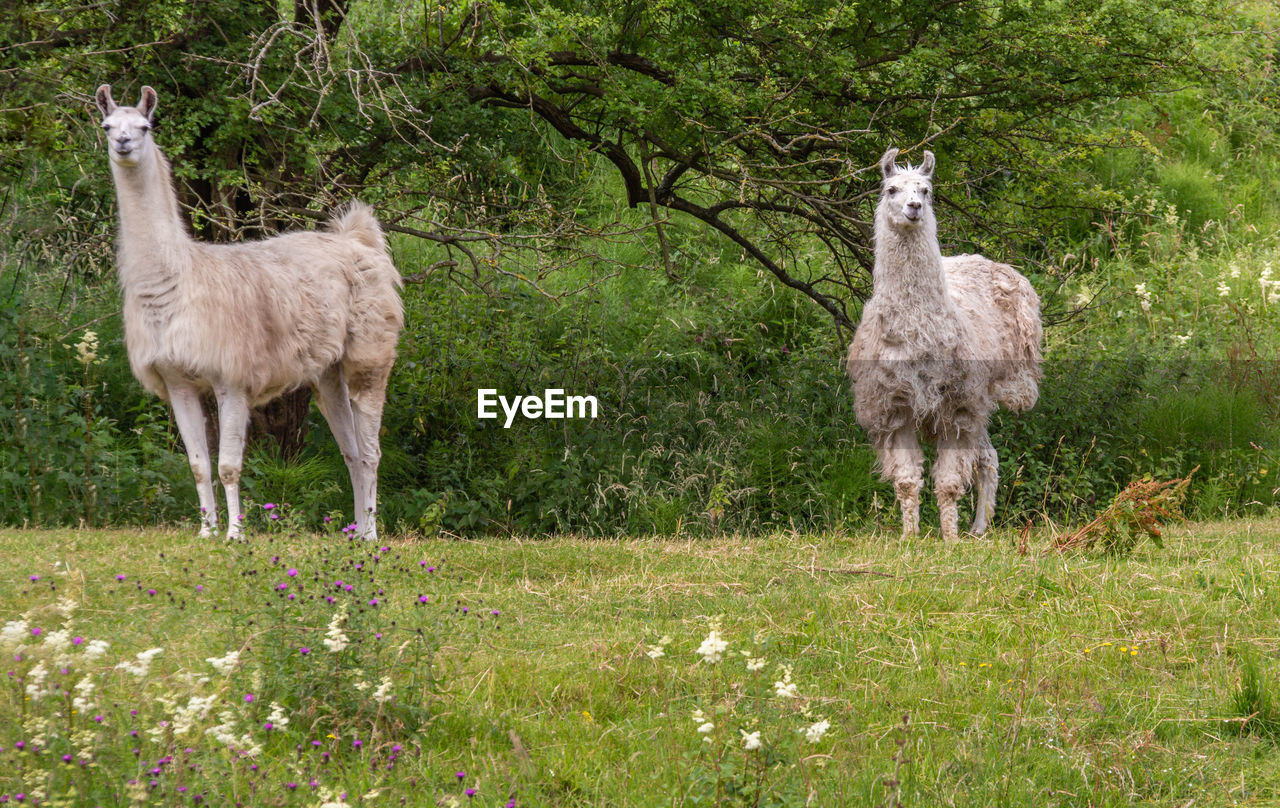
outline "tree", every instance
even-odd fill
[[[509,274],[535,283],[565,261],[593,259],[586,235],[633,235],[635,225],[585,220],[581,167],[591,160],[607,160],[630,207],[649,207],[669,273],[665,227],[695,225],[728,239],[778,280],[815,300],[842,328],[852,328],[850,307],[869,292],[870,216],[876,158],[892,143],[910,160],[928,146],[940,153],[941,204],[951,207],[954,241],[1011,257],[1043,247],[1066,209],[1097,204],[1090,187],[1070,176],[1071,161],[1111,142],[1087,123],[1095,106],[1161,89],[1201,67],[1191,43],[1210,30],[1219,0],[1105,0],[1084,9],[1070,0],[784,0],[762,6],[742,0],[659,0],[451,3],[427,7],[382,0],[213,1],[154,0],[120,9],[59,3],[27,8],[5,23],[0,75],[6,101],[0,139],[37,142],[56,155],[57,133],[67,131],[66,97],[81,98],[103,77],[131,75],[160,87],[177,131],[168,135],[195,225],[215,237],[234,237],[319,213],[337,199],[356,193],[380,202],[391,228],[436,241],[450,254],[431,266],[483,286]]]
[[[443,74],[472,104],[503,108],[610,162],[624,186],[627,203],[678,212],[729,239],[781,281],[811,297],[843,327],[851,327],[847,303],[868,293],[871,256],[869,218],[875,161],[887,145],[901,146],[909,159],[930,146],[941,152],[946,203],[955,209],[970,243],[1002,242],[1005,253],[1045,237],[1041,197],[1004,199],[1028,204],[993,209],[988,198],[1008,194],[1015,174],[1024,187],[1060,180],[1064,153],[1077,155],[1108,142],[1082,120],[1095,105],[1150,92],[1199,67],[1191,43],[1212,3],[1195,0],[1108,0],[1085,11],[1067,0],[936,2],[797,0],[765,4],[726,0],[606,3],[480,3],[436,15],[437,38],[427,38],[394,72],[430,82]],[[1086,189],[1055,187],[1051,195],[1059,210],[1088,201]]]

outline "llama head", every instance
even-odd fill
[[[880,167],[883,179],[881,193],[877,209],[877,218],[896,228],[903,229],[915,229],[932,219],[932,179],[935,160],[932,151],[925,151],[923,160],[920,166],[900,168],[894,160],[899,152],[898,148],[889,148],[880,159]]]
[[[157,93],[151,86],[144,86],[141,91],[141,98],[136,106],[117,106],[112,97],[110,85],[102,84],[96,92],[97,106],[103,117],[102,126],[106,133],[109,156],[113,163],[124,166],[137,166],[155,147],[150,134],[157,101]]]

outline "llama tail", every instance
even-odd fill
[[[352,238],[371,248],[385,253],[387,249],[382,229],[368,204],[353,200],[334,214],[329,223],[329,229],[336,234]]]

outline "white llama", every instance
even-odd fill
[[[881,158],[882,187],[875,217],[875,253],[872,296],[867,302],[848,354],[847,370],[852,380],[856,418],[871,436],[882,478],[893,482],[902,514],[903,537],[917,534],[924,459],[918,436],[937,443],[933,475],[944,540],[958,537],[958,504],[977,471],[977,499],[971,533],[982,534],[993,516],[999,460],[988,435],[989,417],[999,405],[1018,412],[1034,406],[1038,396],[1042,334],[1038,297],[1028,280],[1011,267],[977,255],[941,256],[932,204],[933,153],[925,150],[922,165],[901,169],[894,163],[899,149],[891,148]]]
[[[387,384],[403,322],[400,275],[391,260],[378,223],[366,204],[352,203],[332,219],[327,232],[295,232],[256,242],[219,245],[193,241],[181,218],[168,162],[150,136],[158,94],[144,86],[137,106],[117,106],[105,84],[96,93],[119,205],[118,277],[122,293],[126,346],[133,374],[147,390],[170,402],[196,481],[201,511],[201,537],[212,536],[219,526],[200,393],[212,390],[218,403],[220,436],[217,466],[228,504],[227,539],[241,535],[240,477],[250,408],[303,385],[310,385],[348,466],[354,492],[357,535],[376,539],[377,472],[380,459],[379,431]]]

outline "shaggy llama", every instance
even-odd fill
[[[881,157],[882,188],[875,215],[873,289],[849,350],[847,370],[852,380],[856,418],[871,436],[882,478],[893,482],[902,514],[904,537],[918,533],[920,495],[924,457],[918,437],[937,443],[933,474],[944,539],[958,537],[958,504],[976,474],[977,492],[972,533],[981,535],[993,517],[999,459],[987,433],[990,416],[999,405],[1017,412],[1033,407],[1038,397],[1042,334],[1038,297],[1028,280],[1011,267],[976,255],[941,256],[931,201],[934,155],[926,150],[921,166],[901,168],[894,162],[899,150],[891,148]]]
[[[105,84],[96,93],[117,195],[120,219],[118,277],[122,293],[126,347],[133,374],[147,390],[170,402],[196,481],[201,512],[201,537],[212,536],[219,526],[200,394],[212,390],[217,400],[220,435],[217,471],[225,490],[228,512],[227,539],[239,537],[242,519],[239,486],[250,409],[302,385],[310,385],[347,464],[353,486],[357,535],[376,539],[377,472],[380,459],[379,433],[387,383],[403,323],[400,275],[391,260],[380,228],[368,206],[354,202],[332,219],[326,232],[295,232],[260,241],[226,245],[198,243],[189,234],[180,215],[169,164],[151,137],[156,91],[144,86],[137,106],[117,106]]]

